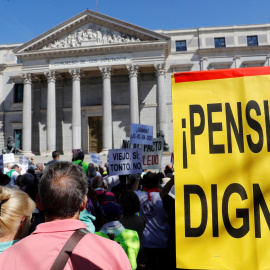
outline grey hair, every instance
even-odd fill
[[[46,168],[40,181],[39,188],[39,194],[41,203],[45,213],[46,217],[50,219],[63,219],[72,217],[78,212],[80,207],[83,202],[86,195],[88,191],[88,181],[84,172],[83,168],[73,163],[63,161],[52,164]]]

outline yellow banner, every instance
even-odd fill
[[[172,75],[174,146],[176,220],[176,241],[177,267],[187,269],[214,269],[251,270],[270,269],[270,152],[270,118],[269,114],[270,82],[270,67],[257,68],[237,69],[180,73]]]

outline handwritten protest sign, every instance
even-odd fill
[[[26,156],[20,155],[19,158],[19,164],[24,165],[28,165],[28,157]]]
[[[6,163],[4,164],[9,163],[15,163],[15,157],[13,153],[8,153],[10,154],[3,154],[3,163]]]
[[[134,144],[130,143],[130,139],[127,136],[123,142],[123,146],[127,148],[141,148],[142,150],[142,155],[143,169],[159,169],[161,168],[162,158],[164,143],[164,139],[160,137],[158,138],[154,138],[153,140],[153,144],[151,145],[142,145]]]
[[[153,143],[153,126],[143,125],[131,123],[130,140],[131,143],[148,145],[152,145]]]
[[[101,162],[100,155],[98,155],[100,154],[90,153],[90,158],[92,163],[99,164],[99,165],[102,164],[102,160]]]
[[[257,68],[248,68],[177,73],[172,76],[174,153],[175,183],[176,245],[177,268],[190,269],[232,269],[237,270],[246,269],[250,270],[269,269],[269,263],[270,251],[267,247],[270,241],[270,127],[269,100],[270,78],[270,67],[261,67]]]
[[[73,149],[72,152],[73,155],[75,155],[82,151],[81,149]]]
[[[109,171],[110,175],[121,175],[132,174],[141,173],[143,168],[142,165],[142,151],[140,148],[136,149],[131,148],[129,149],[119,149],[109,150],[108,153],[108,161]]]

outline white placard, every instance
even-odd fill
[[[135,144],[152,145],[153,143],[153,126],[144,125],[131,123],[130,134],[130,142]]]
[[[3,161],[4,165],[6,163],[15,163],[15,157],[13,153],[8,153],[10,154],[3,154]]]
[[[91,153],[90,152],[90,156],[91,162],[99,165],[103,163],[102,162],[100,158],[100,155],[99,154]]]
[[[19,158],[19,164],[24,165],[28,165],[28,157],[26,156],[20,155]]]
[[[143,165],[143,169],[160,169],[161,167],[163,151],[164,143],[164,139],[160,137],[161,138],[157,138],[153,139],[153,145],[143,145],[142,148],[142,155]]]
[[[161,167],[163,151],[164,143],[164,139],[160,137],[161,138],[154,138],[153,141],[153,145],[145,145],[131,144],[129,138],[125,138],[123,142],[123,146],[127,148],[141,148],[142,150],[142,155],[143,169],[160,169]]]
[[[123,149],[119,149],[109,150],[108,153],[108,160],[109,174],[112,175],[123,175],[141,173],[143,168],[142,165],[142,149],[138,148],[137,149],[129,148],[124,149],[123,147]]]
[[[28,164],[23,165],[25,164],[18,164],[18,165],[21,169],[21,175],[25,174],[27,172],[28,168]]]

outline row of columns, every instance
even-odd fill
[[[111,67],[106,66],[100,68],[103,80],[103,102],[102,107],[103,125],[102,129],[103,133],[103,150],[105,151],[112,148],[112,141],[113,137],[112,130],[112,113],[111,90],[111,77],[112,71]],[[80,69],[73,69],[69,71],[72,77],[72,149],[82,149],[81,140],[81,96],[80,83],[81,73]],[[44,73],[46,75],[48,84],[47,101],[47,151],[50,152],[56,150],[56,77],[57,75],[55,71],[51,71]],[[24,85],[23,104],[23,136],[22,149],[25,154],[31,154],[32,130],[32,104],[31,88],[32,84],[32,77],[30,73],[22,75]],[[155,67],[157,78],[157,117],[158,121],[157,130],[162,130],[166,133],[166,105],[165,84],[164,80],[166,71],[165,70],[165,64],[157,64]],[[139,123],[139,109],[138,86],[138,79],[139,67],[136,65],[127,66],[129,72],[130,84],[130,123]]]

